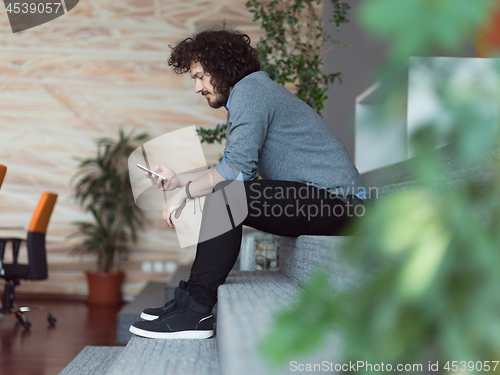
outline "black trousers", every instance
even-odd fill
[[[242,226],[244,225],[273,234],[282,236],[295,237],[302,235],[338,235],[343,231],[350,220],[363,215],[365,209],[361,201],[356,199],[346,201],[328,193],[326,190],[291,181],[254,180],[239,182],[244,185],[248,213],[244,220],[222,234],[210,239],[198,243],[196,255],[188,282],[188,292],[200,303],[211,306],[217,302],[217,289],[225,280],[236,261],[240,250],[242,235]],[[203,211],[202,226],[211,224],[215,221],[220,221],[220,217],[210,212],[211,208],[207,197]],[[215,187],[214,192],[222,189],[233,181],[224,181]]]

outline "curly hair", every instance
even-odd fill
[[[213,29],[201,31],[181,41],[175,46],[168,45],[172,50],[168,63],[176,74],[183,74],[190,71],[190,67],[193,62],[199,62],[203,68],[203,70],[211,75],[210,83],[213,85],[215,91],[227,96],[229,95],[230,88],[234,86],[239,80],[252,73],[260,70],[260,63],[257,50],[250,45],[251,41],[249,36],[238,31],[224,28],[222,29]]]

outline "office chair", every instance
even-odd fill
[[[7,170],[7,167],[1,164],[0,165],[0,188],[2,184]]]
[[[45,237],[48,224],[51,214],[57,198],[56,194],[44,192],[41,197],[34,212],[29,226],[26,240],[18,238],[0,238],[0,277],[6,280],[5,288],[3,298],[3,305],[2,312],[6,315],[13,313],[26,330],[32,325],[26,318],[24,313],[33,310],[40,310],[45,311],[48,315],[48,322],[54,327],[56,320],[49,311],[42,307],[14,307],[15,287],[20,284],[20,280],[43,280],[48,278],[45,242]],[[28,264],[19,264],[18,259],[21,242],[26,242],[28,260]],[[4,263],[4,257],[6,246],[8,242],[12,243],[12,263]]]
[[[0,165],[0,188],[2,184],[7,170],[7,167],[1,164]],[[3,314],[0,312],[0,319],[4,318],[3,317]],[[1,302],[0,304],[0,311],[3,311],[1,309]]]

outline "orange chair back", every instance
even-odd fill
[[[30,223],[28,230],[29,232],[46,233],[49,221],[51,215],[57,199],[57,194],[46,192],[44,192],[39,200],[38,204],[35,210]]]
[[[0,188],[2,184],[7,170],[7,167],[3,165],[0,164]]]

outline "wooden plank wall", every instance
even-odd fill
[[[259,24],[252,22],[252,16],[245,7],[246,0],[119,0],[82,0],[70,13],[43,25],[13,35],[3,4],[0,8],[0,162],[9,167],[0,195],[0,226],[24,226],[24,230],[0,230],[0,236],[24,235],[32,213],[42,191],[53,191],[60,195],[49,226],[48,237],[49,280],[42,282],[24,282],[19,290],[24,292],[84,295],[86,290],[83,270],[93,268],[93,257],[80,258],[68,255],[75,240],[67,238],[74,230],[71,222],[88,218],[71,199],[70,180],[77,164],[75,157],[87,157],[96,154],[95,139],[102,136],[117,137],[119,127],[149,132],[153,138],[188,125],[209,126],[224,122],[226,115],[225,109],[214,110],[208,107],[204,98],[194,93],[194,85],[190,77],[176,77],[167,65],[169,45],[185,37],[198,26],[223,20],[250,35],[255,43],[260,35]],[[167,280],[172,272],[144,273],[141,267],[143,261],[184,264],[190,262],[194,255],[194,248],[181,249],[174,232],[161,221],[161,212],[150,212],[151,225],[132,249],[129,260],[120,265],[126,272],[125,295],[132,296],[149,280]],[[204,147],[207,163],[214,163],[223,147]]]

